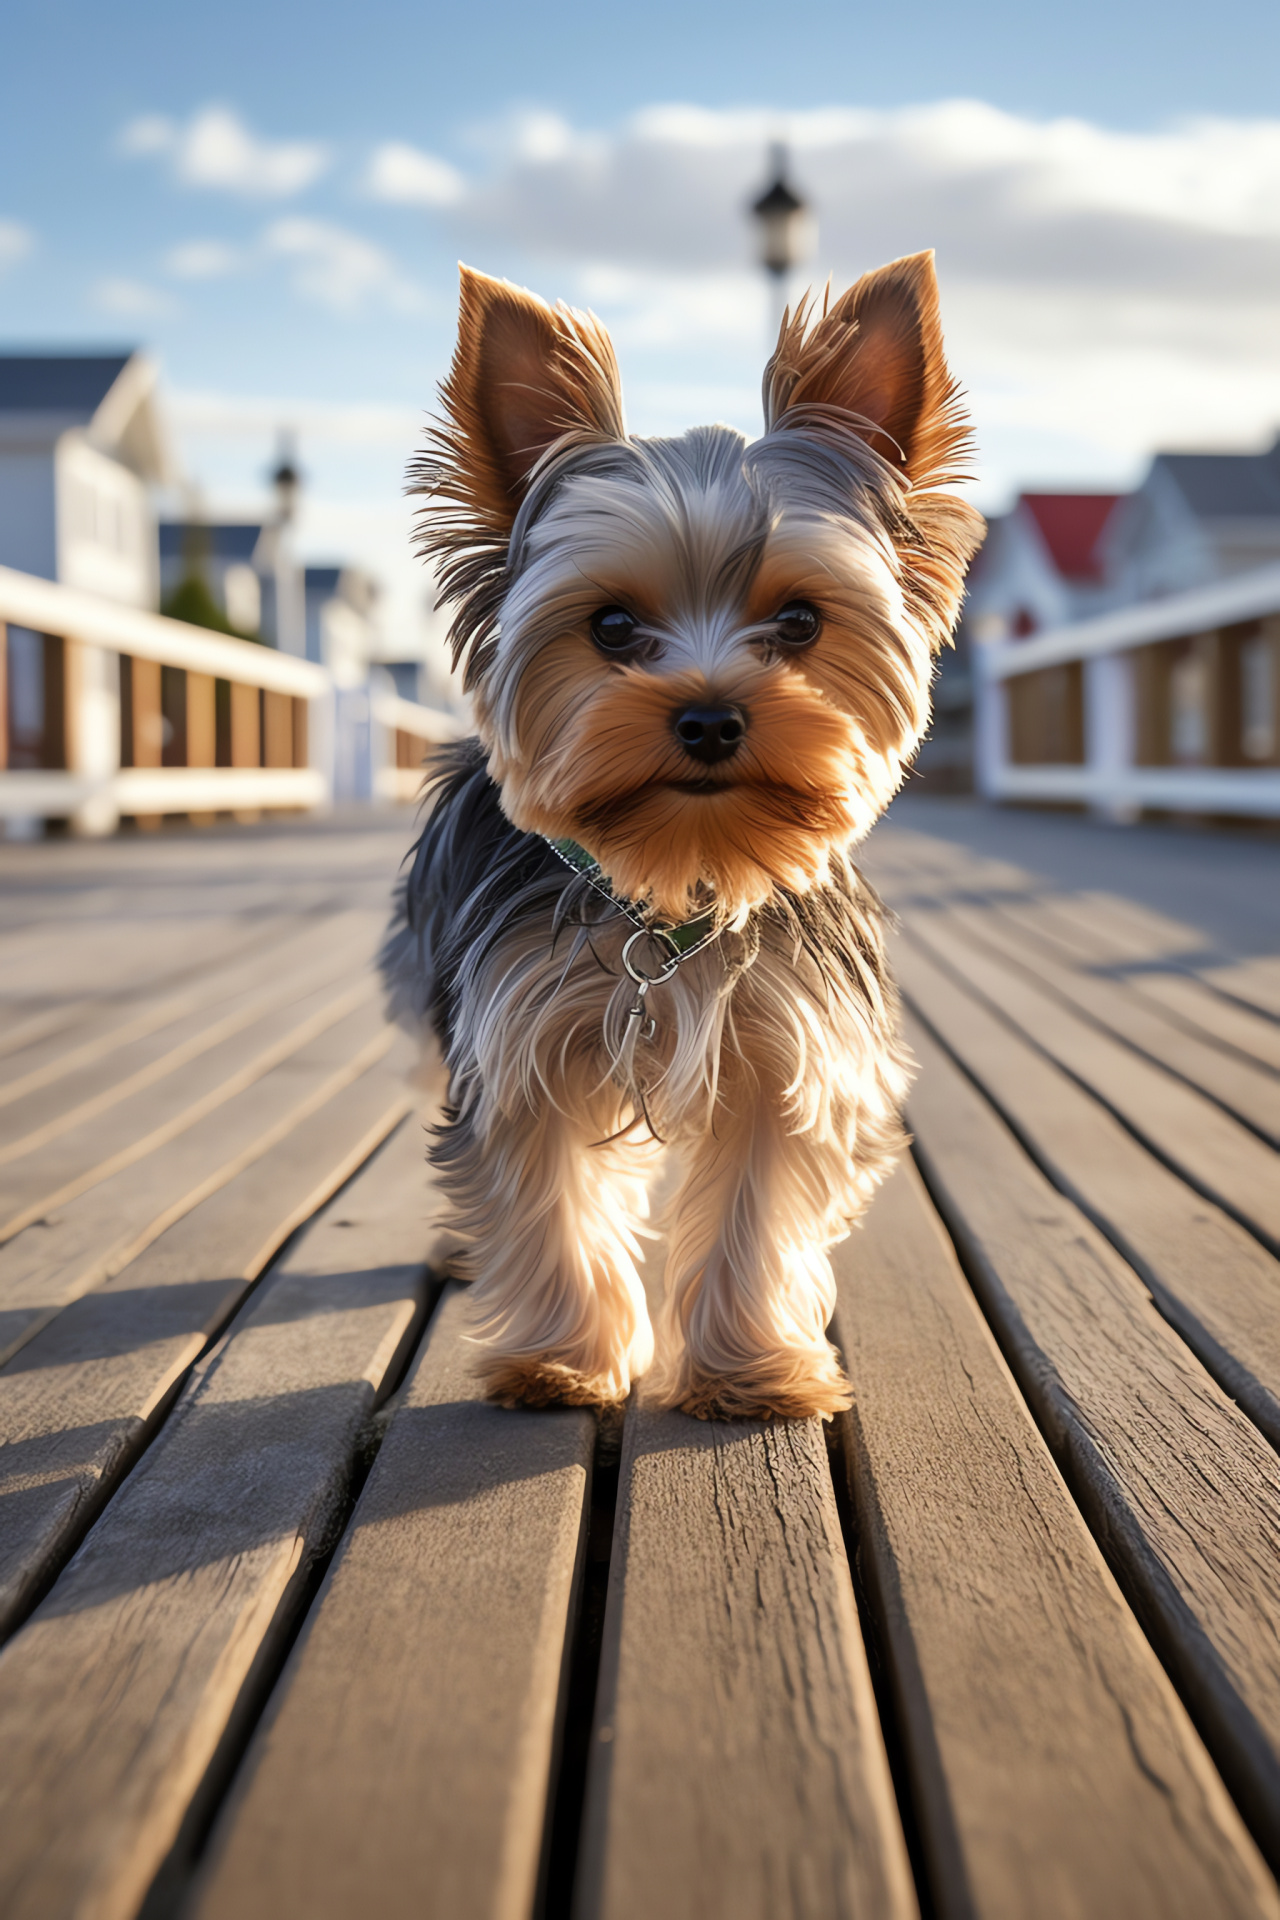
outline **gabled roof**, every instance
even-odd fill
[[[160,554],[162,562],[202,553],[211,558],[228,562],[251,563],[263,529],[261,523],[214,524],[166,521],[159,525]]]
[[[70,429],[83,429],[93,444],[150,483],[174,478],[174,466],[155,399],[156,371],[153,361],[135,350],[89,354],[0,354],[0,435],[7,440],[32,440],[51,445]]]
[[[1152,466],[1162,469],[1178,487],[1192,512],[1204,519],[1280,518],[1280,439],[1267,454],[1254,455],[1158,453]]]
[[[88,424],[132,357],[132,350],[100,354],[28,355],[0,355],[0,412],[31,412],[74,415],[80,424]]]
[[[1121,496],[1110,493],[1036,493],[1022,493],[1019,503],[1032,517],[1058,571],[1066,580],[1097,581],[1102,579],[1102,563],[1098,550],[1101,533],[1112,510]]]

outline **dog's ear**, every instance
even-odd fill
[[[903,585],[936,649],[947,641],[961,604],[966,566],[983,538],[985,524],[973,508],[945,488],[966,477],[971,443],[963,400],[946,364],[932,252],[905,257],[863,277],[811,326],[812,308],[806,303],[784,319],[777,347],[763,377],[766,427],[855,433],[909,483],[904,515],[895,537],[903,558]]]
[[[548,448],[567,433],[609,439],[625,437],[621,389],[611,341],[595,318],[560,305],[553,308],[529,291],[462,266],[458,340],[451,371],[442,391],[454,468],[453,496],[466,495],[488,533],[512,525],[530,471]]]
[[[872,447],[916,486],[943,482],[966,444],[967,427],[945,359],[932,252],[905,257],[862,277],[811,326],[812,308],[805,304],[784,320],[776,349],[763,377],[766,426],[771,428],[795,408],[821,405],[858,417],[850,423]]]
[[[457,608],[450,635],[455,665],[466,659],[465,687],[478,685],[494,657],[511,531],[532,470],[546,451],[568,435],[581,442],[625,439],[620,381],[609,335],[592,316],[559,305],[553,309],[532,293],[462,266],[458,341],[451,370],[440,390],[443,416],[429,428],[423,452],[409,465],[410,490],[427,498],[417,523],[417,550],[435,567],[441,602]]]

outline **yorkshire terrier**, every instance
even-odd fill
[[[934,659],[952,629],[982,520],[951,491],[968,450],[967,422],[944,356],[932,255],[919,253],[864,276],[837,301],[788,312],[763,379],[765,434],[753,441],[720,424],[666,439],[629,437],[610,336],[595,318],[464,268],[457,350],[413,484],[425,497],[419,540],[456,612],[451,639],[480,736],[441,754],[427,783],[431,805],[382,960],[396,1014],[436,1029],[450,1069],[450,1105],[432,1150],[466,1247],[480,1367],[490,1396],[504,1403],[608,1405],[654,1364],[654,1338],[635,1262],[659,1142],[679,1153],[652,1398],[704,1417],[829,1415],[851,1403],[840,1360],[825,1336],[835,1289],[826,1250],[847,1232],[903,1142],[898,1112],[909,1076],[885,954],[884,912],[850,856],[897,789],[927,722]]]

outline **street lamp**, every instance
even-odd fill
[[[286,430],[280,433],[278,441],[277,463],[271,475],[271,481],[276,496],[278,521],[280,525],[288,525],[294,517],[301,483],[301,476],[297,466],[293,435]]]
[[[270,476],[277,510],[265,529],[258,547],[269,568],[264,625],[264,630],[278,649],[300,657],[306,654],[306,620],[303,571],[295,559],[291,537],[301,490],[301,475],[297,463],[294,435],[283,429],[278,437],[276,462]]]
[[[811,210],[806,202],[791,186],[787,177],[787,149],[782,143],[775,143],[770,150],[771,183],[753,205],[751,211],[757,223],[760,260],[773,284],[774,334],[780,325],[782,313],[787,303],[787,280],[792,269],[812,251],[815,233]]]

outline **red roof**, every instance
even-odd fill
[[[1059,572],[1068,580],[1098,580],[1101,576],[1101,563],[1097,548],[1103,527],[1120,494],[1022,493],[1019,504],[1031,514]]]

